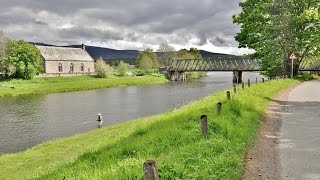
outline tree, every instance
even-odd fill
[[[100,57],[95,63],[95,68],[96,76],[100,78],[105,78],[113,74],[113,72],[114,72],[112,67],[110,66]]]
[[[187,49],[182,49],[177,52],[175,58],[184,59],[201,59],[202,57],[202,55],[201,55],[199,50],[196,48],[190,48],[189,52]]]
[[[156,55],[153,51],[152,49],[147,49],[144,51],[142,51],[138,53],[137,62],[136,60],[136,65],[138,68],[145,69],[153,69],[159,67]]]
[[[199,50],[196,48],[190,48],[189,52],[194,58],[195,59],[201,59],[202,57],[202,55],[201,55]]]
[[[36,75],[37,75],[41,72],[43,68],[40,56],[40,53],[38,49],[34,46],[25,41],[21,40],[17,41],[13,40],[14,41],[10,41],[9,45],[8,62],[10,65],[14,67],[14,77],[19,78],[27,79],[31,79]]]
[[[190,48],[189,52],[187,49],[182,49],[177,52],[175,58],[180,59],[187,59],[191,60],[198,59],[202,59],[202,55],[201,55],[199,50],[196,48]],[[207,74],[204,72],[187,72],[186,77],[187,75],[187,79],[196,79],[204,76]]]
[[[123,76],[125,76],[128,70],[128,64],[123,62],[124,61],[120,61],[117,66],[117,69],[118,75]]]
[[[12,66],[8,62],[8,52],[9,40],[10,42],[9,38],[6,37],[2,31],[0,31],[0,74],[2,73],[7,76],[11,76],[12,74],[12,70],[13,70]]]
[[[292,53],[295,53],[298,58],[295,63],[294,70],[294,74],[296,75],[301,62],[306,56],[313,56],[320,53],[320,18],[319,14],[320,0],[268,0],[264,1],[258,0],[247,0],[239,4],[242,8],[242,12],[233,16],[234,22],[241,26],[241,31],[237,34],[235,38],[239,43],[239,47],[251,48],[255,50],[255,53],[250,56],[253,58],[258,58],[261,62],[262,68],[269,76],[273,76],[284,73],[286,74],[290,74],[291,68],[291,61],[289,58]]]
[[[172,60],[174,56],[174,51],[175,51],[174,47],[171,46],[166,43],[162,43],[159,45],[158,54],[158,58],[159,62],[161,65],[168,66],[170,62],[170,60]]]

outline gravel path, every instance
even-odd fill
[[[303,83],[295,87],[291,87],[277,97],[273,99],[270,105],[260,129],[257,141],[253,148],[247,153],[246,158],[245,171],[243,179],[274,179],[307,180],[320,179],[320,81],[316,80]]]

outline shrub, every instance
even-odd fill
[[[156,54],[154,53],[152,49],[148,49],[144,51],[138,53],[138,56],[136,62],[136,67],[143,69],[149,69],[156,68],[160,65],[158,63]]]
[[[298,75],[294,78],[300,81],[305,81],[315,79],[319,78],[318,77],[318,75],[316,74],[302,74]]]
[[[96,62],[95,64],[95,68],[96,76],[100,78],[105,78],[113,74],[113,72],[114,72],[112,67],[107,64],[102,58],[99,58]]]
[[[148,75],[151,75],[156,73],[156,71],[152,69],[148,69],[144,72]]]
[[[124,61],[120,61],[118,65],[117,66],[117,74],[120,76],[125,76],[128,70],[128,64],[123,62]]]
[[[186,77],[187,75],[187,79],[196,79],[206,76],[206,72],[187,72]]]
[[[133,71],[134,75],[139,76],[144,76],[145,75],[145,71],[140,69],[136,69]]]

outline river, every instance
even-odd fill
[[[107,126],[123,122],[132,119],[157,114],[177,108],[189,102],[206,96],[214,92],[228,88],[232,86],[232,72],[210,72],[207,76],[199,80],[187,82],[170,82],[163,84],[156,84],[140,86],[134,86],[110,88],[84,91],[38,95],[0,98],[0,153],[9,153],[21,151],[40,143],[55,139],[89,131],[97,128],[97,113],[101,113],[104,118],[103,126]],[[253,83],[257,76],[260,80],[262,76],[256,73],[247,72],[242,74],[244,80],[250,78]]]

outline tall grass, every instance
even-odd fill
[[[18,80],[0,81],[0,96],[16,96],[20,95],[41,94],[61,92],[65,92],[103,88],[120,86],[133,85],[140,85],[154,83],[160,83],[168,81],[162,76],[160,77],[150,76],[146,76],[136,77],[138,76],[130,77],[120,77],[114,76],[107,78],[97,78],[93,76],[76,76],[74,77],[48,77],[46,78],[42,77],[36,78],[32,80]]]
[[[223,91],[194,102],[174,111],[110,127],[100,129],[84,134],[58,140],[40,145],[25,152],[0,156],[0,179],[17,179],[21,178],[52,179],[143,179],[142,165],[146,159],[157,159],[160,179],[238,179],[243,171],[243,161],[245,152],[254,141],[258,127],[270,98],[274,96],[283,89],[299,81],[293,80],[277,80],[255,85],[243,90],[239,89],[238,94],[232,94],[232,101],[227,101]],[[209,138],[203,138],[200,132],[199,118],[203,114],[208,115],[209,131]],[[221,114],[216,114],[216,104],[219,100],[223,103]]]

